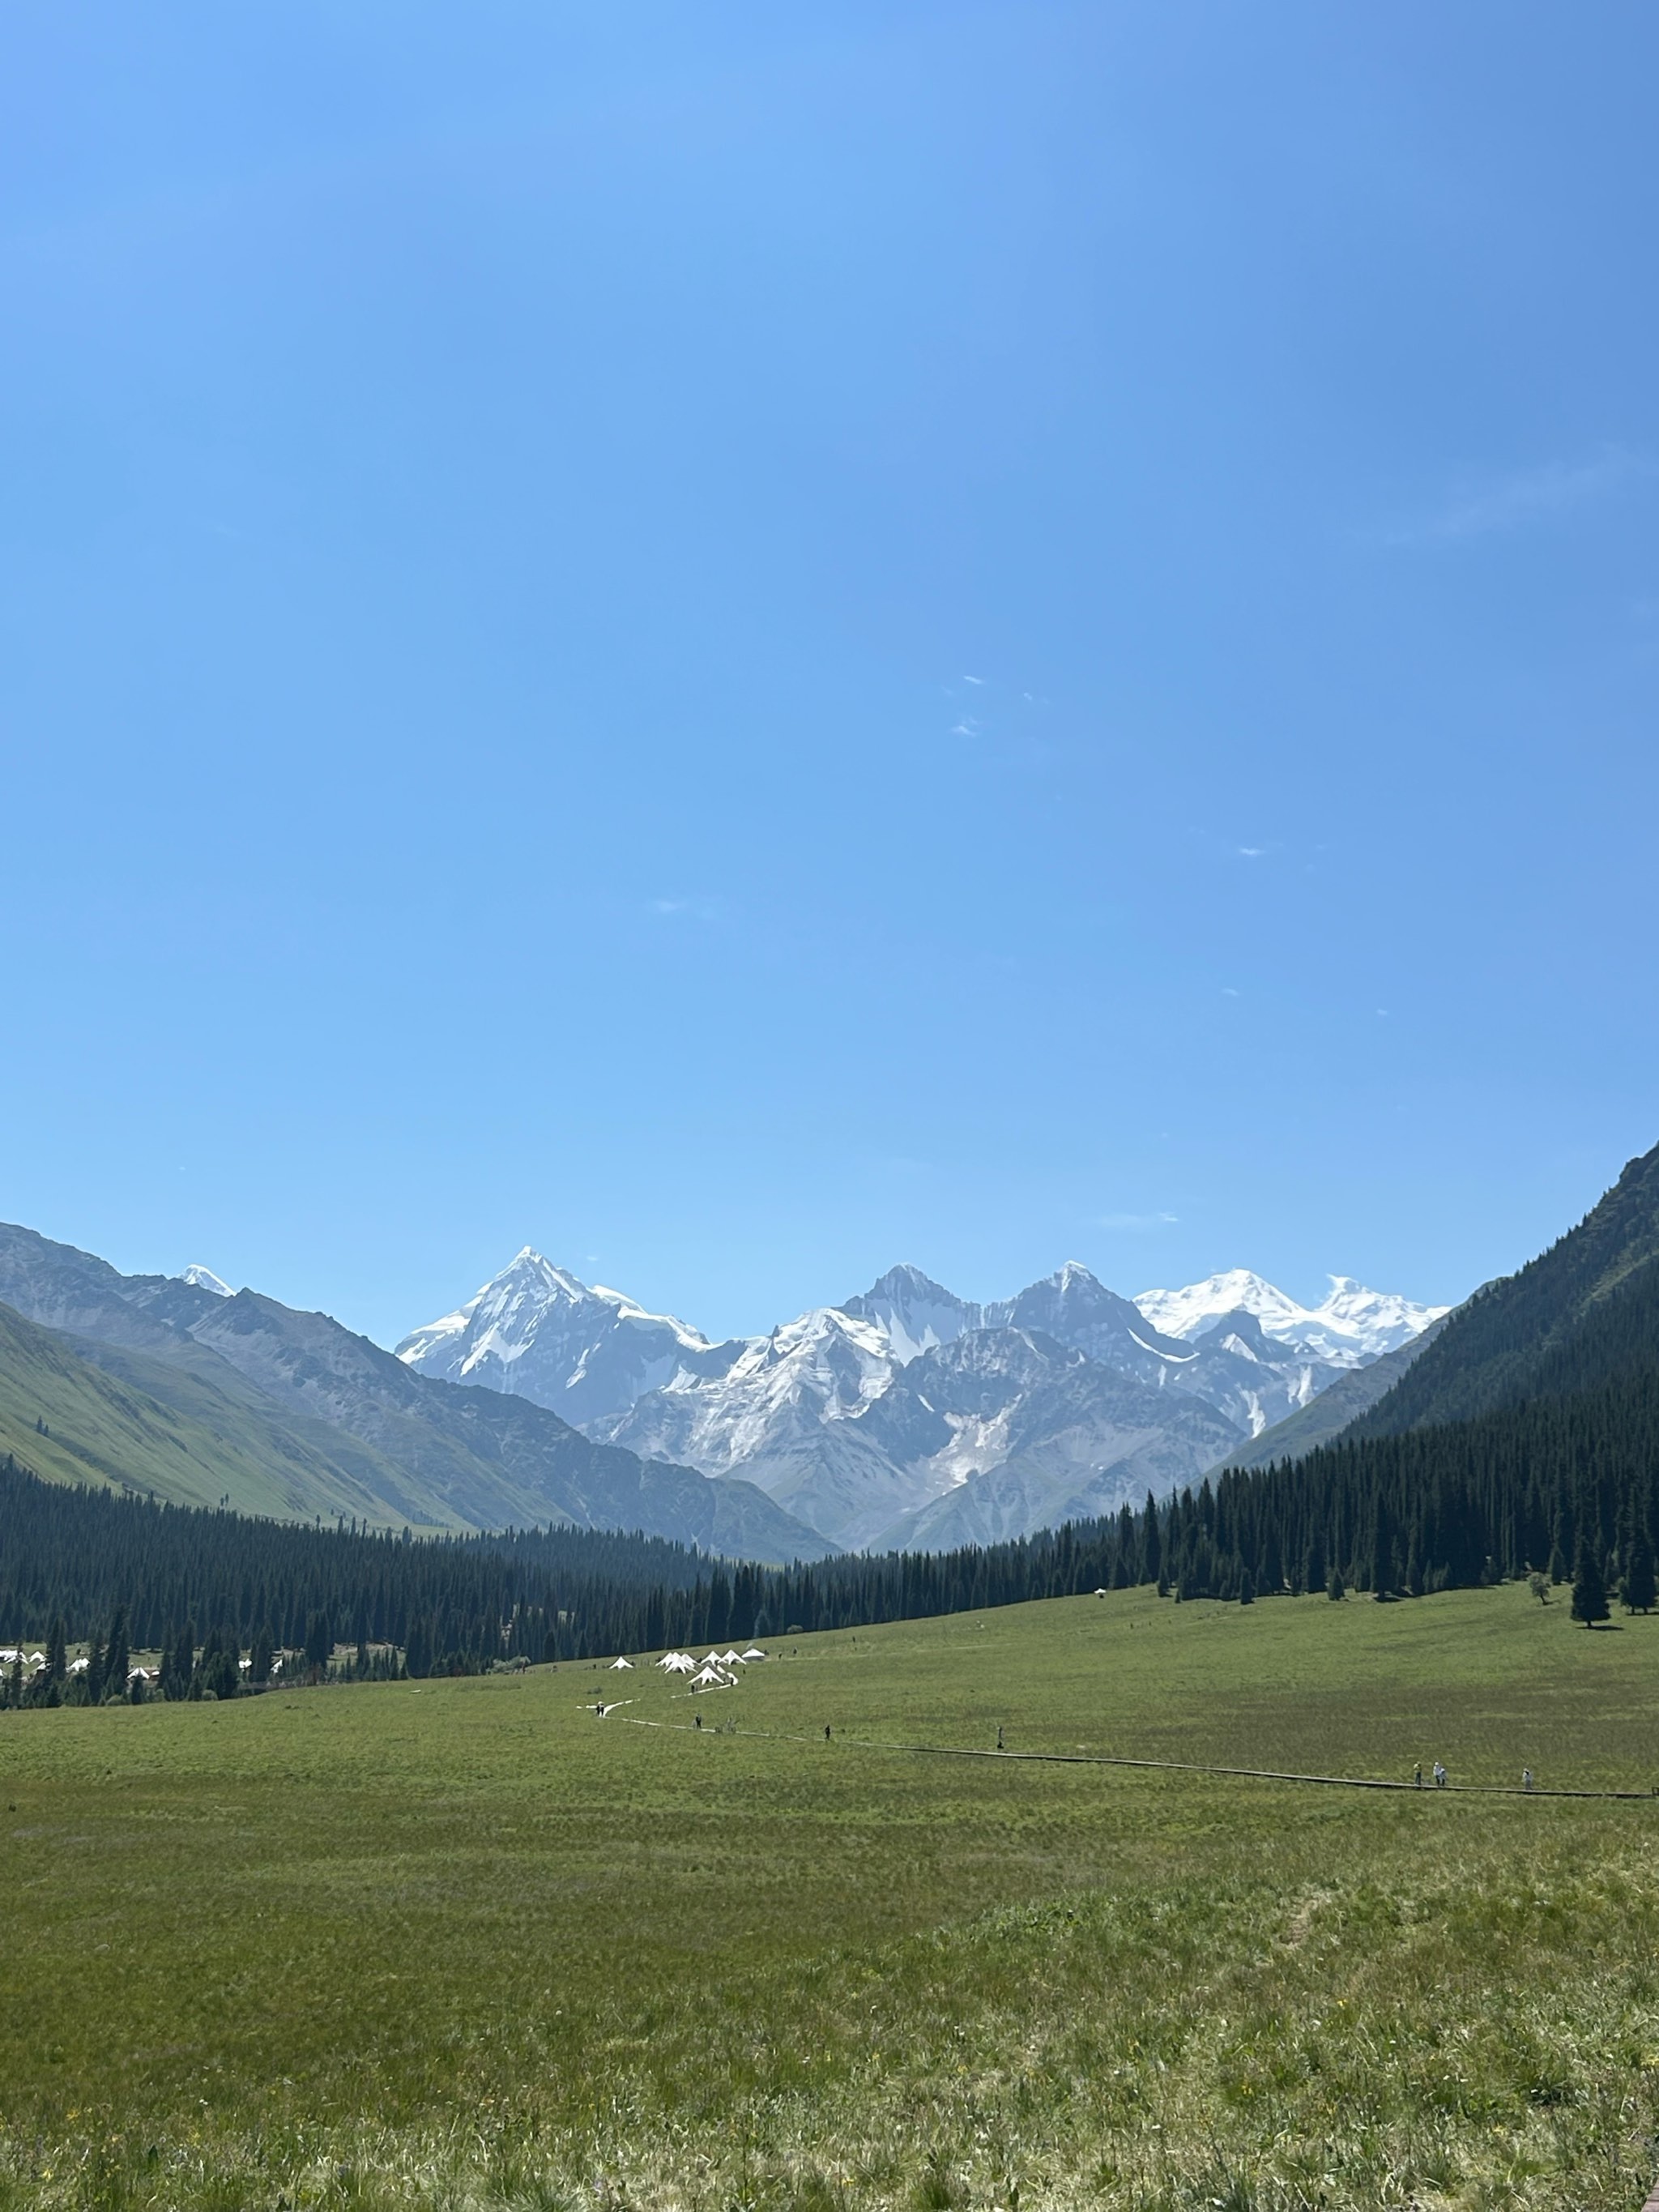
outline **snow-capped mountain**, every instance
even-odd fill
[[[486,1386],[546,1405],[577,1425],[589,1428],[625,1412],[639,1396],[671,1382],[689,1363],[707,1362],[716,1351],[701,1334],[672,1316],[653,1314],[618,1291],[583,1283],[528,1246],[460,1308],[411,1333],[396,1346],[397,1356],[415,1370],[447,1381]]]
[[[843,1305],[813,1309],[762,1336],[714,1343],[674,1317],[652,1314],[617,1291],[589,1287],[528,1249],[464,1306],[404,1339],[398,1357],[425,1372],[523,1395],[565,1414],[596,1440],[720,1476],[738,1474],[830,1541],[848,1547],[969,1541],[1043,1527],[1191,1480],[1395,1343],[1437,1311],[1338,1279],[1324,1306],[1305,1310],[1258,1277],[1237,1270],[1183,1290],[1123,1299],[1076,1261],[1004,1301],[965,1302],[914,1267],[898,1266]]]
[[[668,1382],[641,1395],[627,1412],[594,1426],[604,1440],[715,1472],[768,1460],[805,1435],[856,1414],[886,1389],[901,1364],[879,1324],[834,1308],[812,1310],[763,1337],[737,1340],[716,1349],[728,1359],[701,1374],[685,1366]]]
[[[1139,1293],[1133,1303],[1146,1319],[1167,1337],[1192,1340],[1206,1335],[1231,1316],[1242,1313],[1252,1316],[1265,1335],[1337,1367],[1358,1367],[1398,1348],[1449,1310],[1370,1290],[1346,1276],[1331,1276],[1332,1291],[1318,1307],[1305,1308],[1252,1272],[1236,1268],[1177,1290],[1152,1290]]]
[[[988,1540],[1139,1504],[1149,1489],[1161,1493],[1212,1465],[1238,1430],[1227,1416],[1197,1396],[1177,1395],[1111,1367],[1033,1329],[999,1328],[970,1332],[908,1364],[885,1394],[846,1428],[877,1446],[905,1474],[915,1501],[908,1513],[857,1540],[874,1549],[945,1547]]]
[[[888,1271],[867,1291],[846,1301],[840,1311],[875,1322],[884,1330],[893,1354],[902,1364],[927,1350],[987,1325],[985,1308],[960,1299],[915,1267],[904,1263]]]
[[[228,1298],[234,1295],[231,1286],[210,1268],[200,1263],[192,1263],[186,1267],[178,1279],[192,1287],[206,1291],[216,1297]]]

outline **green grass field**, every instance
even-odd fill
[[[647,2207],[712,2212],[836,2207],[1564,2207],[1636,2212],[1659,2166],[1659,1803],[1375,1793],[1124,1769],[921,1757],[874,1747],[895,1741],[1074,1751],[1400,1778],[1441,1756],[1455,1780],[1650,1788],[1659,1782],[1659,1617],[1589,1635],[1516,1586],[1390,1606],[1285,1600],[1242,1609],[1123,1594],[792,1641],[734,1691],[694,1700],[643,1667],[279,1693],[252,1701],[0,1715],[1,2206],[163,2208]],[[634,1700],[601,1723],[583,1704],[602,1694]]]

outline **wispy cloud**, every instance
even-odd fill
[[[1169,1211],[1143,1213],[1121,1212],[1109,1213],[1100,1218],[1098,1225],[1108,1230],[1127,1231],[1150,1231],[1177,1223],[1178,1217]]]
[[[1253,858],[1263,857],[1267,848],[1249,846],[1239,846],[1237,851],[1241,857]]]
[[[965,717],[952,726],[951,734],[966,737],[973,737],[981,734],[982,726],[972,717]]]
[[[964,674],[962,680],[971,685],[980,688],[983,688],[987,679],[973,675]]]
[[[1659,464],[1647,455],[1609,444],[1593,458],[1574,463],[1553,462],[1462,487],[1437,514],[1386,532],[1387,542],[1398,545],[1462,539],[1509,531],[1559,515],[1611,497],[1659,475]]]
[[[647,912],[664,918],[679,917],[706,922],[718,919],[720,902],[714,898],[702,896],[659,896],[648,902]]]

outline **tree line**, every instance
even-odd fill
[[[1385,1601],[1528,1576],[1573,1585],[1575,1614],[1592,1624],[1618,1595],[1632,1611],[1652,1608],[1659,1522],[1659,1372],[1644,1361],[1580,1389],[1431,1428],[1338,1440],[1296,1462],[1221,1474],[1165,1499],[1016,1540],[943,1553],[852,1555],[782,1568],[729,1562],[658,1538],[558,1529],[426,1539],[374,1530],[307,1528],[40,1481],[10,1457],[0,1463],[0,1640],[87,1642],[100,1673],[58,1676],[62,1696],[116,1694],[131,1650],[162,1650],[160,1695],[228,1695],[267,1683],[279,1656],[311,1673],[453,1673],[930,1617],[1090,1590],[1152,1584],[1177,1601],[1359,1591]],[[38,1694],[18,1674],[0,1683],[0,1698]]]

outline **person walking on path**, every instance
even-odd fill
[[[1005,1749],[1004,1735],[1004,1728],[1002,1724],[999,1724],[997,1731],[997,1751],[1001,1752]]]
[[[830,1724],[825,1724],[823,1734],[825,1741],[829,1742],[831,1739],[831,1728]]]
[[[1437,1759],[1434,1764],[1433,1770],[1434,1786],[1437,1789],[1443,1789],[1447,1786],[1448,1771],[1443,1763]]]
[[[1419,1790],[1423,1785],[1423,1773],[1420,1760],[1414,1765],[1413,1777],[1413,1785]]]
[[[1530,1794],[1534,1787],[1534,1777],[1530,1768],[1527,1767],[1522,1770],[1522,1792]]]
[[[696,1730],[701,1731],[702,1725],[702,1715],[700,1711],[694,1715],[694,1727]]]

